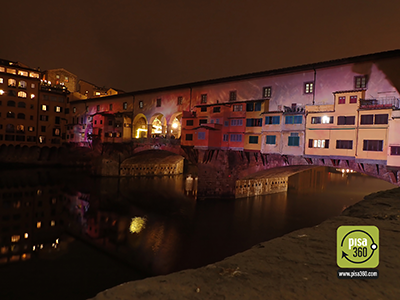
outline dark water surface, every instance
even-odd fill
[[[87,299],[106,289],[125,282],[159,274],[166,274],[183,269],[203,266],[250,248],[256,244],[282,235],[297,229],[316,225],[330,217],[339,215],[343,209],[361,200],[369,193],[396,187],[386,182],[358,174],[342,174],[333,169],[317,168],[292,176],[289,180],[289,192],[227,201],[196,201],[195,191],[187,191],[186,176],[145,178],[92,178],[83,171],[42,169],[0,171],[0,299]]]

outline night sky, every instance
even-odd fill
[[[39,0],[19,0],[15,1],[2,1],[0,20],[1,33],[0,58],[22,62],[31,67],[39,67],[43,70],[54,68],[64,68],[83,79],[98,85],[131,91],[243,74],[400,48],[399,23],[400,1],[394,0],[324,0],[280,1],[252,0],[241,1],[237,0],[79,0],[61,1]]]

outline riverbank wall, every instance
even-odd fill
[[[159,276],[126,283],[100,293],[91,300],[120,299],[120,300],[137,299],[299,299],[400,299],[400,287],[398,283],[400,275],[400,188],[367,195],[363,200],[347,209],[339,216],[329,219],[317,226],[298,230],[278,238],[257,245],[246,251],[227,258],[222,261],[197,269],[186,270],[163,276]],[[343,225],[373,225],[379,228],[380,239],[379,275],[379,279],[339,279],[337,275],[338,267],[336,263],[336,230]]]

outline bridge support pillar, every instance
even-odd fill
[[[148,124],[147,137],[148,139],[151,138],[152,130],[152,124]]]

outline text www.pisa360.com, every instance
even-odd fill
[[[359,278],[366,279],[375,279],[379,277],[379,273],[377,269],[338,269],[337,274],[338,278],[343,279],[355,279]]]

